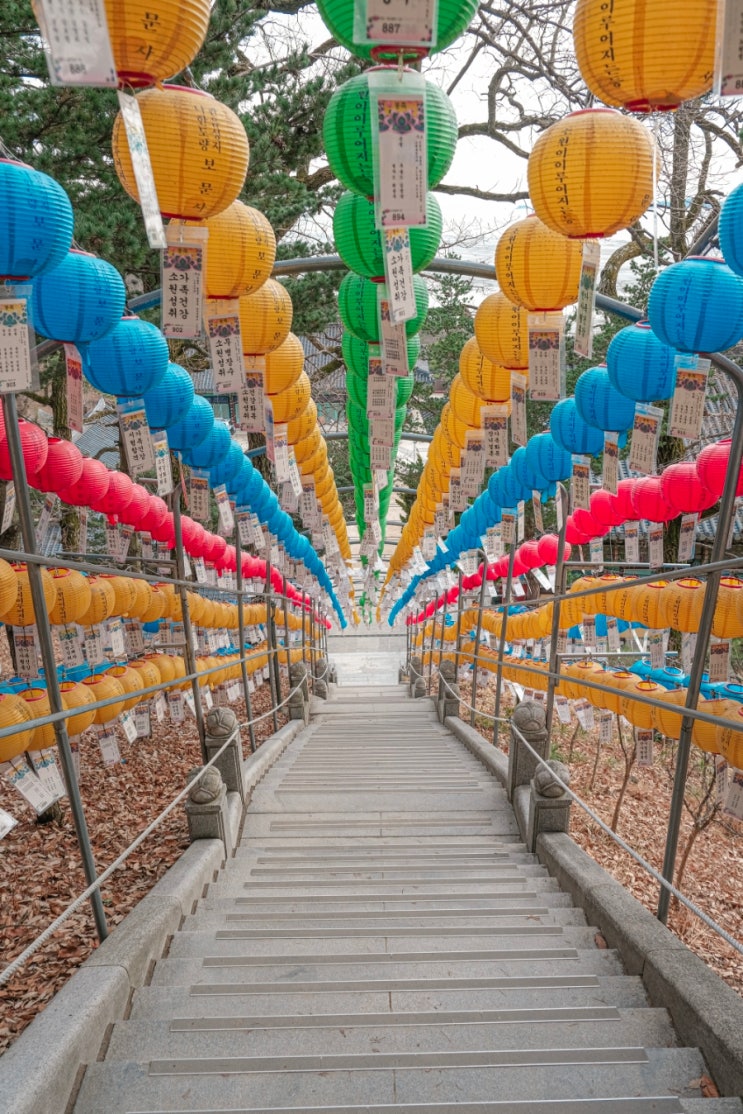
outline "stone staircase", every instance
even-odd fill
[[[87,1067],[74,1107],[75,1114],[334,1112],[468,1114],[743,1114],[739,1099],[703,1099],[699,1086],[706,1067],[698,1050],[679,1047],[665,1011],[648,1007],[640,979],[624,976],[615,952],[597,946],[596,932],[520,842],[511,807],[499,785],[435,717],[428,701],[410,702],[400,686],[342,688],[282,756],[252,795],[239,848],[181,926],[146,986],[135,992],[128,1017],[106,1034],[99,1061]]]

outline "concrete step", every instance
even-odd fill
[[[361,941],[359,948],[350,941],[344,941],[345,948],[334,948],[331,941],[327,941],[327,946],[312,952],[309,944],[303,949],[283,948],[278,941],[274,950],[269,949],[266,941],[254,942],[265,946],[259,953],[251,940],[248,946],[232,928],[214,931],[179,933],[173,938],[167,959],[230,956],[243,956],[243,965],[262,967],[278,963],[287,964],[316,963],[324,966],[339,963],[372,962],[382,965],[394,962],[453,962],[465,960],[480,961],[514,958],[517,951],[536,958],[574,958],[580,949],[574,944],[564,943],[562,939],[539,938],[518,949],[514,940],[497,938],[492,942],[477,937],[472,945],[465,945],[461,939],[447,940],[432,938],[433,947],[422,947],[405,940],[390,941],[388,946],[383,937],[377,942]]]
[[[337,1025],[261,1027],[259,1018],[238,1019],[239,1023],[197,1021],[128,1021],[115,1024],[106,1055],[107,1060],[136,1060],[144,1047],[152,1058],[276,1056],[331,1056],[341,1052],[346,1055],[460,1051],[483,1049],[505,1050],[567,1048],[670,1047],[677,1043],[664,1010],[640,1010],[598,1019],[579,1020],[570,1018],[533,1023],[525,1022],[443,1021],[432,1014],[426,1021],[417,1018],[415,1025],[366,1024],[359,1026],[345,1019]]]
[[[442,927],[425,924],[414,927],[391,928],[387,926],[369,927],[306,927],[300,921],[295,927],[287,928],[254,927],[242,919],[240,915],[205,910],[187,918],[181,930],[184,936],[199,932],[216,933],[226,939],[249,941],[246,946],[253,954],[273,941],[276,946],[276,954],[309,951],[316,947],[318,953],[348,948],[360,950],[372,946],[379,950],[394,949],[410,950],[411,946],[433,949],[500,947],[524,921],[507,920],[473,923],[461,919],[457,924]],[[568,906],[562,909],[537,907],[527,916],[527,923],[537,926],[567,926],[586,927],[583,912]],[[557,938],[550,932],[548,937],[553,943]]]
[[[630,1047],[613,1050],[498,1051],[404,1055],[338,1056],[317,1061],[310,1057],[184,1059],[89,1064],[75,1106],[75,1114],[128,1114],[157,1111],[205,1111],[286,1108],[294,1110],[340,1106],[369,1108],[375,1104],[413,1105],[430,1110],[434,1103],[492,1102],[494,1093],[503,1101],[535,1102],[539,1100],[625,1097],[629,1095],[668,1096],[676,1092],[689,1097],[700,1097],[699,1082],[704,1066],[700,1055],[687,1049],[644,1049]]]
[[[693,1099],[668,1096],[655,1098],[586,1099],[550,1100],[536,1103],[529,1101],[438,1104],[396,1104],[392,1105],[336,1106],[332,1108],[333,1114],[742,1114],[743,1104],[740,1099]],[[281,1114],[292,1108],[252,1108],[226,1111],[198,1111],[196,1114]],[[319,1114],[329,1108],[304,1107],[305,1114]],[[157,1114],[175,1114],[175,1111],[162,1111]]]
[[[562,984],[545,987],[504,986],[500,988],[404,990],[363,992],[327,993],[316,999],[310,994],[260,995],[240,992],[230,993],[223,987],[215,987],[212,994],[193,993],[190,987],[141,987],[133,994],[130,1017],[172,1018],[177,1017],[313,1016],[321,1018],[328,1016],[367,1013],[373,1014],[444,1013],[451,1011],[477,1012],[507,1009],[543,1009],[589,1007],[641,1008],[648,1005],[641,981],[638,977],[613,976],[591,976],[580,985],[568,986]]]

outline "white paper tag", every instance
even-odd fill
[[[681,666],[685,673],[689,673],[691,669],[694,655],[696,650],[697,636],[696,632],[683,632],[681,638]]]
[[[16,495],[14,481],[9,481],[6,485],[2,519],[2,523],[0,526],[0,533],[4,533],[10,526],[12,522],[16,504]]]
[[[44,503],[35,529],[36,537],[37,547],[43,551],[46,536],[59,500],[55,493],[48,493],[45,497]]]
[[[501,521],[501,534],[504,547],[509,548],[513,543],[515,538],[516,516],[512,510],[503,510]]]
[[[663,417],[663,410],[644,403],[637,403],[631,439],[631,446],[628,464],[630,470],[645,475],[654,475],[657,469],[657,451]]]
[[[202,331],[202,322],[206,244],[209,229],[172,223],[165,228],[167,244],[161,258],[161,310],[163,335],[169,338],[198,338]]]
[[[721,96],[743,96],[743,0],[722,0],[718,3],[714,92]]]
[[[120,763],[121,756],[117,737],[114,730],[109,726],[107,726],[98,733],[98,742],[102,758],[105,766],[109,767]]]
[[[163,723],[167,709],[167,701],[164,693],[160,692],[155,698],[153,704],[158,723]]]
[[[397,382],[395,377],[387,375],[381,358],[372,355],[376,348],[370,346],[370,355],[368,363],[367,394],[367,403],[366,412],[368,418],[373,419],[394,420],[397,390]]]
[[[212,364],[215,391],[219,394],[240,393],[244,378],[242,344],[239,311],[239,304],[237,300],[227,300],[219,303],[207,302],[206,330]]]
[[[135,707],[134,712],[134,719],[137,738],[147,738],[151,736],[151,719],[150,706],[148,702],[142,702]]]
[[[374,186],[376,221],[378,228],[405,228],[426,225],[427,168],[426,139],[425,85],[421,74],[404,71],[400,79],[393,73],[391,85],[390,71],[372,71],[368,74],[372,114],[376,124],[372,145],[374,153]]]
[[[696,513],[682,515],[679,532],[679,546],[677,559],[679,563],[685,563],[692,560],[695,552],[696,530],[699,517]]]
[[[662,669],[665,665],[665,643],[663,631],[658,630],[648,632],[648,646],[651,665],[654,670]]]
[[[664,561],[663,545],[664,541],[664,528],[662,523],[650,523],[648,531],[648,542],[649,564],[652,569],[657,569],[662,568]]]
[[[406,47],[415,46],[430,47],[436,44],[436,25],[437,0],[366,0],[357,7],[354,25],[354,42],[384,44],[393,47]]]
[[[385,286],[381,283],[378,287],[378,307],[380,326],[380,353],[386,374],[399,377],[407,377],[409,373],[407,354],[407,336],[404,322],[396,323],[392,321],[390,303]]]
[[[724,809],[724,813],[737,819],[743,820],[743,773],[739,771],[733,771],[732,778],[728,787],[725,805]]]
[[[108,622],[108,632],[111,651],[112,656],[117,659],[122,659],[125,655],[125,641],[123,624],[121,618],[114,618]]]
[[[137,476],[155,470],[155,462],[152,437],[147,421],[143,399],[133,399],[118,400],[117,407],[122,438],[131,476]]]
[[[592,704],[586,699],[575,700],[574,706],[580,725],[584,731],[588,731],[592,730],[594,726],[594,709]]]
[[[234,529],[234,519],[229,496],[226,487],[223,483],[214,488],[214,494],[217,505],[219,519],[220,531],[224,537],[228,537]]]
[[[185,708],[183,694],[179,689],[175,691],[167,694],[167,702],[171,723],[179,724],[185,721]]]
[[[65,785],[53,751],[48,749],[37,751],[29,751],[28,755],[33,768],[40,780],[55,801],[64,798],[67,794]]]
[[[4,809],[0,808],[0,840],[4,838],[18,823],[13,816]]]
[[[562,382],[564,362],[564,319],[561,312],[529,314],[528,320],[529,370],[529,392],[531,400],[540,401],[554,401],[562,397]]]
[[[66,343],[63,346],[65,355],[66,371],[66,389],[67,425],[71,431],[83,432],[82,360],[79,352],[74,344]]]
[[[594,615],[584,615],[582,625],[584,645],[586,649],[596,649],[596,620]]]
[[[709,649],[709,679],[712,684],[728,683],[730,679],[730,642],[725,640],[715,640],[711,642]]]
[[[618,436],[617,432],[604,432],[604,449],[602,467],[602,485],[604,489],[612,494],[616,494],[618,482],[618,461],[619,457]]]
[[[525,502],[521,499],[517,504],[517,542],[523,542],[525,535]]]
[[[136,741],[138,734],[136,723],[134,717],[131,712],[127,710],[121,713],[119,717],[119,721],[124,731],[125,736],[128,742],[132,743]]]
[[[84,630],[84,649],[87,662],[92,668],[104,662],[104,653],[102,639],[102,633],[100,627],[86,627]]]
[[[32,361],[27,299],[22,296],[12,298],[0,298],[0,394],[28,390],[32,384]]]
[[[466,495],[462,489],[461,480],[461,472],[459,468],[452,468],[449,477],[450,482],[449,495],[451,512],[458,513],[464,511],[467,505]]]
[[[621,647],[620,638],[617,619],[613,617],[607,617],[607,646],[609,652],[619,652]]]
[[[116,88],[118,82],[108,29],[104,0],[35,0],[34,11],[47,46],[47,58],[50,78],[53,85],[81,85]]]
[[[249,368],[245,367],[244,374],[238,394],[238,421],[240,428],[247,432],[263,432],[265,428],[264,405],[264,388],[265,374],[264,369],[254,366],[256,360],[252,360]]]
[[[695,440],[700,437],[705,410],[706,395],[709,371],[711,365],[709,359],[703,359],[693,354],[679,354],[675,357],[676,377],[676,384],[672,400],[669,419],[669,436]]]
[[[575,455],[572,458],[572,474],[571,485],[572,509],[583,508],[590,511],[590,457]]]
[[[572,713],[570,704],[566,696],[559,694],[555,696],[555,708],[560,722],[566,725],[570,724],[572,717]]]
[[[654,758],[653,748],[654,740],[654,732],[652,728],[647,729],[636,727],[634,729],[636,752],[636,763],[638,767],[652,767]]]
[[[410,236],[407,228],[386,228],[381,233],[383,241],[386,285],[389,293],[391,320],[396,324],[415,317],[417,310],[414,291],[412,261],[410,245]]]
[[[167,245],[147,142],[139,104],[135,97],[118,89],[117,93],[122,119],[125,129],[149,246],[156,250],[165,249]]]
[[[584,242],[579,294],[576,313],[574,351],[578,355],[591,359],[593,351],[593,325],[597,279],[600,265],[600,245],[594,240]]]
[[[162,497],[174,491],[170,453],[165,429],[151,434],[151,439],[157,482],[157,494]]]
[[[518,445],[525,446],[527,442],[526,403],[526,390],[527,378],[522,374],[512,370],[511,375],[511,401],[512,405],[511,422],[511,437],[513,442]]]
[[[189,493],[188,500],[191,516],[200,522],[207,523],[210,517],[209,496],[209,478],[208,473],[197,470],[192,470],[189,477],[188,489]]]
[[[499,468],[508,464],[508,406],[501,403],[487,404],[481,408],[480,417],[484,437],[485,451],[485,465],[489,468]]]
[[[639,563],[639,527],[637,522],[625,522],[624,528],[625,561],[632,563]]]
[[[485,469],[484,436],[482,430],[468,428],[465,433],[465,448],[461,458],[460,481],[466,496],[473,498],[479,494],[483,485]]]
[[[27,802],[38,815],[49,809],[56,799],[34,771],[25,759],[15,758],[12,763],[0,763],[0,771],[6,780]]]
[[[79,634],[78,628],[73,625],[56,627],[57,636],[62,654],[62,663],[65,669],[71,669],[83,664],[85,660]]]
[[[13,627],[13,638],[16,655],[17,671],[18,675],[27,680],[33,680],[39,677],[39,651],[38,638],[35,626]]]

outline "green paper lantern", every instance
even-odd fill
[[[377,347],[370,348],[370,345],[345,331],[342,338],[342,355],[348,369],[364,379],[368,378],[369,370],[369,359],[378,357],[380,353]],[[409,371],[414,368],[420,353],[421,343],[419,337],[415,336],[407,341],[407,357]]]
[[[331,170],[346,188],[368,199],[375,195],[374,180],[373,145],[376,140],[372,128],[373,118],[368,71],[350,79],[337,89],[330,100],[323,122],[324,143]],[[457,121],[451,101],[441,88],[430,82],[425,82],[425,121],[428,189],[433,188],[444,178],[452,163],[457,141]],[[388,67],[393,77],[397,72],[397,67]]]
[[[348,0],[319,0],[318,7],[321,17],[334,37],[353,54],[367,60],[391,59],[396,61],[401,52],[405,59],[413,60],[426,53],[433,54],[443,50],[464,32],[476,13],[479,0],[439,0],[436,25],[436,44],[426,51],[402,46],[378,46],[354,43],[355,4]]]
[[[382,297],[387,298],[387,285],[376,283],[360,275],[349,273],[343,278],[338,291],[338,305],[340,318],[346,329],[359,339],[371,343],[380,343],[380,324],[378,310],[378,291],[382,291]],[[406,336],[411,337],[422,329],[428,310],[429,299],[426,281],[420,275],[415,275],[413,280],[416,305],[416,316],[405,322]]]
[[[346,191],[340,198],[334,214],[333,225],[335,242],[342,260],[350,270],[369,278],[384,278],[384,254],[381,235],[375,226],[374,203]],[[410,228],[410,240],[413,272],[418,272],[428,266],[436,255],[442,232],[441,210],[434,196],[427,194],[427,226]]]

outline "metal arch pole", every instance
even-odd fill
[[[549,736],[551,732],[554,710],[555,693],[558,682],[556,675],[559,663],[557,649],[561,603],[560,597],[564,594],[566,577],[565,560],[565,552],[568,510],[567,493],[562,483],[557,484],[557,497],[560,501],[562,524],[559,532],[554,594],[549,663],[549,672],[546,709],[546,728]]]
[[[444,646],[444,636],[446,625],[445,621],[447,613],[447,593],[445,590],[443,597],[442,617],[440,643],[438,666],[438,670],[440,671],[443,658]]]
[[[267,646],[268,650],[268,660],[269,684],[272,702],[272,715],[274,734],[278,729],[277,708],[278,700],[276,688],[276,679],[274,671],[275,649],[275,631],[272,612],[273,608],[271,597],[271,566],[270,557],[266,557],[266,570],[265,593]]]
[[[3,398],[4,419],[24,549],[29,556],[35,552],[36,539],[19,429],[16,396],[7,393]],[[69,741],[65,718],[53,722],[56,745],[64,778],[87,884],[96,883],[97,872]],[[27,569],[51,713],[64,712],[58,680],[56,662],[46,602],[43,589],[41,567],[29,560]],[[96,888],[90,899],[97,934],[100,942],[107,938],[108,930],[100,890]]]
[[[181,486],[179,482],[173,494],[173,520],[175,539],[175,549],[176,571],[180,583],[178,587],[181,605],[185,642],[184,654],[188,673],[197,674],[193,644],[193,637],[185,578],[185,568],[180,503]],[[203,763],[207,763],[208,759],[205,742],[205,725],[198,678],[194,676],[191,682],[191,686],[194,703],[194,712],[198,731]]]
[[[430,696],[432,689],[432,680],[433,658],[436,630],[437,613],[435,607],[432,617],[432,626],[431,641],[429,661],[427,691]]]
[[[463,610],[463,574],[460,567],[458,577],[457,625],[455,663],[456,680],[458,681],[461,655],[461,642],[462,640],[461,633]]]
[[[499,740],[500,718],[502,691],[502,678],[506,638],[508,607],[510,601],[516,552],[518,545],[516,528],[514,523],[514,531],[509,552],[509,561],[506,582],[503,597],[503,618],[499,640],[498,656],[496,678],[496,686],[494,718],[493,745],[497,747]]]
[[[245,637],[243,581],[242,562],[242,545],[240,535],[239,522],[235,531],[236,575],[236,584],[238,615],[238,636],[240,645],[241,671],[244,698],[248,720],[248,728],[251,753],[255,753],[256,743],[250,694],[248,671],[245,659],[246,641]]]
[[[479,649],[482,627],[485,593],[487,582],[487,555],[481,550],[483,558],[482,578],[480,588],[479,602],[473,661],[472,702],[470,717],[470,725],[474,728],[476,715],[477,683],[477,674],[479,655]]]
[[[284,576],[282,586],[282,597],[284,613],[284,638],[285,656],[287,672],[287,691],[291,690],[291,684],[289,676],[289,668],[290,664],[289,655],[289,637],[288,614],[288,598],[286,593],[287,581],[286,576]]]

